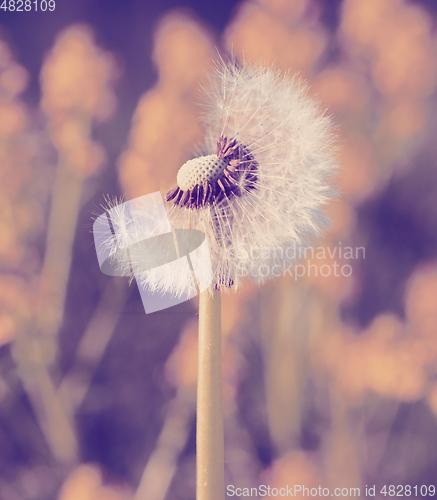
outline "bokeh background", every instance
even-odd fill
[[[337,254],[311,260],[314,266],[352,265],[352,276],[324,276],[286,277],[259,288],[247,285],[240,294],[228,293],[223,298],[223,353],[226,483],[241,487],[299,485],[334,488],[376,486],[376,497],[383,485],[436,485],[437,481],[437,99],[437,3],[433,0],[254,0],[210,2],[181,0],[147,1],[57,0],[54,12],[0,12],[0,500],[191,500],[195,498],[195,406],[197,323],[197,301],[145,316],[137,288],[121,278],[109,278],[99,271],[92,236],[92,218],[100,213],[106,196],[131,198],[173,186],[177,170],[201,139],[199,86],[218,55],[234,55],[301,74],[337,123],[341,197],[330,207],[334,226],[321,244]],[[338,247],[366,248],[357,260],[340,258]]]

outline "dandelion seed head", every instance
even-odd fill
[[[307,85],[298,78],[269,68],[233,63],[219,63],[204,90],[204,111],[205,139],[200,149],[201,154],[183,164],[178,172],[175,185],[166,195],[165,209],[172,229],[197,229],[205,234],[210,252],[213,271],[213,284],[216,288],[231,287],[237,289],[246,278],[259,284],[278,276],[294,265],[297,259],[296,252],[290,253],[289,248],[306,247],[314,243],[329,226],[324,207],[335,194],[332,183],[337,168],[333,146],[334,137],[332,123],[317,101],[308,95]],[[115,232],[124,235],[118,244],[129,245],[130,235],[141,233],[144,222],[142,215],[126,213],[121,209],[111,214]],[[156,292],[179,294],[181,285],[178,276],[155,269],[144,272],[143,283]]]

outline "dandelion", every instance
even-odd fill
[[[320,236],[327,223],[323,207],[333,194],[331,180],[336,168],[332,147],[332,128],[330,120],[321,110],[319,104],[308,96],[305,84],[296,78],[257,66],[221,64],[206,89],[205,142],[202,148],[202,155],[185,163],[177,173],[177,185],[167,193],[169,219],[172,225],[197,229],[205,232],[210,249],[215,289],[240,286],[242,278],[247,276],[258,283],[276,276],[284,264],[293,265],[296,253],[289,254],[288,249],[310,245],[314,239]],[[200,295],[199,316],[199,345],[197,423],[197,499],[223,499],[223,436],[221,400],[221,351],[220,294],[211,290]]]
[[[224,496],[223,461],[223,427],[221,393],[221,312],[220,289],[225,288],[238,288],[246,276],[259,284],[279,275],[281,270],[294,265],[297,253],[294,249],[311,245],[328,226],[323,207],[333,195],[332,180],[336,167],[332,146],[333,138],[331,122],[314,99],[308,96],[306,85],[296,77],[258,66],[220,63],[205,90],[205,138],[198,157],[188,160],[179,170],[175,185],[166,195],[166,211],[171,228],[200,230],[204,233],[209,247],[213,273],[213,284],[199,295],[199,342],[197,408],[197,500],[222,500]],[[140,285],[161,293],[183,294],[187,285],[177,273],[164,273],[158,268],[150,270],[147,256],[142,264],[141,252],[134,258],[131,253],[129,262],[137,271],[135,276]],[[112,223],[119,228],[120,241],[129,240],[130,233],[141,234],[142,217],[124,218],[125,210],[111,212]]]

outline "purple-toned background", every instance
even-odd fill
[[[87,181],[77,225],[64,314],[60,330],[59,368],[53,375],[56,385],[75,364],[77,346],[104,291],[112,282],[100,272],[93,246],[91,219],[106,195],[122,195],[116,165],[120,153],[127,147],[132,118],[140,97],[156,83],[157,71],[152,62],[153,34],[161,19],[172,9],[179,9],[205,26],[219,45],[220,35],[236,13],[239,2],[116,1],[80,0],[57,0],[55,12],[23,13],[0,11],[0,37],[10,46],[15,60],[29,72],[29,84],[21,97],[38,125],[43,120],[38,109],[41,96],[39,77],[44,58],[63,29],[75,23],[86,23],[95,32],[96,44],[115,55],[120,75],[115,87],[118,104],[113,117],[93,129],[93,139],[102,144],[107,156],[107,165],[101,174]],[[112,311],[119,321],[95,372],[85,362],[74,369],[92,374],[92,383],[75,417],[80,450],[78,463],[98,463],[108,483],[125,483],[133,492],[138,485],[145,465],[156,446],[169,406],[177,391],[167,379],[165,364],[177,344],[182,328],[190,318],[196,319],[196,305],[193,301],[153,315],[144,315],[139,294],[135,286],[130,286],[123,309]],[[431,118],[414,153],[405,165],[363,199],[353,205],[357,222],[349,241],[366,246],[366,259],[358,263],[356,290],[341,304],[340,313],[344,323],[356,331],[367,328],[378,315],[391,312],[405,320],[405,285],[418,264],[433,262],[437,257],[437,157],[435,112],[430,112]],[[19,377],[9,343],[0,348],[0,374],[8,389],[0,407],[0,486],[5,500],[59,498],[59,489],[70,471],[55,461],[36,422],[33,410]],[[437,418],[424,399],[401,400],[392,420],[377,415],[367,422],[368,428],[388,428],[385,449],[379,459],[388,469],[377,472],[363,467],[363,481],[399,481],[395,484],[435,484],[437,480]],[[235,342],[243,359],[235,396],[239,423],[248,435],[257,476],[275,468],[282,456],[272,441],[264,408],[267,399],[264,375],[267,369],[262,344],[245,338],[245,332],[256,332],[262,319],[258,304],[267,297],[256,291],[246,305],[237,329]],[[303,392],[299,442],[295,448],[315,455],[326,446],[324,436],[330,421],[329,411],[314,404],[318,388],[309,383]],[[186,443],[177,459],[176,470],[166,499],[192,498],[193,457],[195,452],[195,417],[191,415]],[[429,457],[410,475],[395,471],[399,455],[408,454],[408,445],[403,444],[403,436],[421,444],[420,454]],[[338,28],[341,0],[318,0],[315,4],[320,10],[320,21],[329,34]],[[435,41],[437,5],[433,0],[410,2],[422,6],[430,17]],[[43,256],[47,221],[45,216],[45,228],[36,243],[37,251]],[[328,61],[335,61],[339,50],[334,43],[329,49]],[[395,398],[388,396],[385,404],[389,407]],[[429,105],[436,107],[435,95]]]

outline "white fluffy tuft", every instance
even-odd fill
[[[228,64],[223,63],[214,71],[209,85],[205,90],[205,116],[206,138],[202,150],[202,155],[215,155],[218,138],[222,136],[239,141],[250,153],[257,164],[256,180],[253,188],[241,195],[233,195],[221,202],[217,202],[195,209],[180,208],[171,201],[164,203],[172,228],[197,229],[205,233],[210,251],[213,273],[213,284],[218,288],[227,287],[238,288],[246,277],[259,284],[281,274],[281,270],[294,264],[295,255],[290,249],[310,246],[323,234],[328,224],[323,208],[335,194],[332,184],[337,167],[333,150],[333,126],[318,102],[308,95],[306,84],[298,78],[259,66]],[[136,278],[153,291],[181,295],[185,287],[180,276],[154,269]],[[122,246],[129,243],[129,233],[138,231],[139,226],[144,223],[141,217],[131,218],[120,209],[112,222],[125,237],[118,242]],[[191,177],[182,180],[191,186]]]

